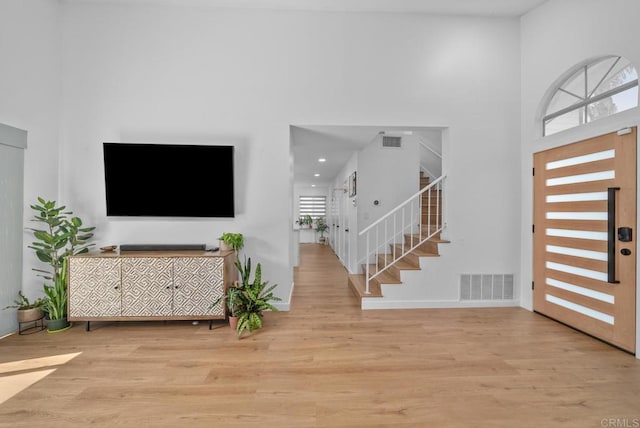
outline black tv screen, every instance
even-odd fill
[[[234,146],[224,146],[163,144],[117,143],[103,142],[107,216],[191,217],[234,217]]]

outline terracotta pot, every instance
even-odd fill
[[[234,331],[237,329],[238,317],[233,316],[229,316],[229,320],[230,328]]]
[[[17,314],[18,322],[23,323],[28,322],[32,322],[41,319],[44,315],[42,309],[38,308],[33,308],[31,309],[18,309]]]

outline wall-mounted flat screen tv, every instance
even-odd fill
[[[107,216],[191,217],[234,217],[234,146],[120,143],[104,142],[103,145]]]

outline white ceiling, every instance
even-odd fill
[[[294,179],[295,183],[308,186],[314,184],[319,187],[330,185],[354,152],[361,150],[372,142],[382,131],[387,135],[394,135],[401,136],[407,133],[418,136],[424,136],[426,140],[432,140],[427,135],[441,132],[441,128],[384,126],[291,126],[291,142],[294,161]],[[319,162],[318,158],[325,158],[326,162]],[[315,178],[316,173],[321,175]]]
[[[299,10],[365,12],[389,12],[484,16],[517,17],[522,15],[545,2],[547,0],[61,0],[68,2],[103,2],[136,3],[170,3],[184,5],[203,5],[217,7],[242,8],[253,8]]]

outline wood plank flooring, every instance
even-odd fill
[[[65,333],[12,336],[0,340],[0,385],[31,374],[35,383],[0,404],[0,427],[338,427],[603,427],[608,419],[628,420],[628,426],[640,419],[640,361],[628,354],[539,315],[517,308],[360,311],[357,299],[347,288],[347,275],[328,246],[304,243],[301,247],[301,266],[297,268],[291,312],[267,313],[264,329],[238,341],[227,325],[217,321],[211,332],[206,322],[195,326],[188,322],[94,323],[89,333],[79,323]],[[39,381],[38,371],[54,370]]]

